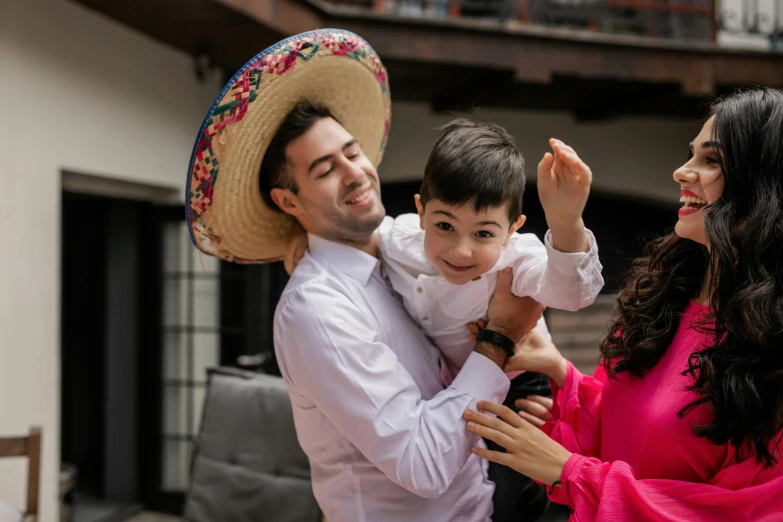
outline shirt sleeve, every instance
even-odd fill
[[[554,489],[551,500],[568,505],[574,510],[574,519],[584,522],[611,520],[615,522],[645,522],[670,521],[711,522],[719,520],[751,522],[770,522],[783,519],[783,462],[779,461],[775,466],[766,469],[752,457],[740,462],[733,461],[716,474],[710,483],[698,483],[660,479],[637,479],[633,470],[627,463],[620,461],[609,463],[574,453],[566,464],[562,476],[562,486]]]
[[[597,368],[595,376],[586,376],[577,370],[570,361],[567,361],[568,369],[562,388],[551,382],[553,398],[552,420],[541,428],[569,451],[583,455],[594,456],[599,456],[601,436],[601,417],[602,395],[604,383],[604,371],[602,365]]]
[[[586,230],[589,244],[589,252],[565,253],[557,250],[552,246],[551,231],[546,233],[544,246],[536,237],[535,244],[530,244],[529,233],[515,239],[517,244],[511,246],[516,249],[517,258],[513,265],[514,279],[512,290],[515,295],[531,297],[548,307],[575,312],[592,304],[603,287],[602,266],[599,259],[597,244],[591,231]]]
[[[462,415],[467,406],[475,407],[477,400],[503,401],[510,383],[500,368],[486,357],[473,352],[451,386],[425,401],[412,377],[389,346],[382,342],[374,328],[350,298],[331,288],[312,284],[286,295],[279,305],[275,326],[275,342],[283,373],[289,387],[312,403],[366,458],[392,481],[409,491],[422,497],[435,498],[445,491],[470,455],[472,447],[478,442],[476,436],[467,431]]]

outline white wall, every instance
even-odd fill
[[[632,195],[637,197],[676,205],[679,198],[679,192],[672,178],[673,171],[683,163],[687,156],[688,144],[698,133],[700,122],[659,118],[627,118],[604,122],[578,123],[568,114],[547,112],[486,110],[482,115],[503,126],[513,135],[526,160],[528,179],[535,179],[537,165],[548,146],[548,138],[556,137],[571,145],[590,167],[594,175],[593,190],[606,193]],[[452,114],[434,114],[423,104],[394,102],[390,140],[380,171],[383,181],[391,181],[420,179],[430,149],[438,135],[437,127],[453,118]],[[395,86],[391,77],[392,93]]]
[[[41,522],[55,522],[59,466],[60,276],[60,177],[62,169],[171,187],[183,192],[190,152],[199,124],[220,86],[215,80],[200,85],[194,77],[190,58],[79,6],[60,0],[0,0],[0,99],[4,100],[0,121],[0,221],[3,225],[0,255],[0,435],[25,433],[29,425],[38,424],[44,428],[41,506]],[[25,476],[24,461],[9,463],[0,460],[0,500],[22,507]]]

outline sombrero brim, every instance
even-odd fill
[[[186,194],[186,217],[193,242],[201,251],[228,261],[240,263],[263,263],[278,260],[282,257],[287,239],[295,222],[293,218],[266,206],[259,192],[259,169],[268,145],[285,117],[296,104],[305,100],[328,107],[334,115],[359,142],[369,159],[377,166],[381,162],[390,124],[390,97],[387,74],[380,60],[369,44],[355,34],[343,30],[325,29],[293,36],[261,52],[246,64],[225,86],[210,109],[201,127],[191,156]]]

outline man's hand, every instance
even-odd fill
[[[548,376],[558,387],[562,387],[566,376],[567,368],[567,363],[554,344],[536,329],[532,329],[527,335],[524,340],[515,346],[515,355],[507,359],[504,371],[508,372],[515,371],[532,371],[541,373]]]
[[[540,200],[545,212],[547,223],[552,234],[553,246],[563,252],[588,252],[588,243],[582,219],[582,215],[589,195],[592,178],[591,170],[579,157],[572,147],[559,140],[553,138],[548,141],[555,154],[546,153],[538,166],[538,175],[537,184]]]
[[[530,297],[518,297],[511,294],[512,273],[510,268],[506,268],[498,274],[496,287],[490,302],[488,313],[488,321],[487,328],[501,333],[517,343],[534,327],[544,311],[545,307]]]
[[[296,266],[304,256],[308,246],[308,240],[306,232],[298,225],[292,228],[291,235],[285,249],[284,258],[284,267],[289,276],[292,274]]]

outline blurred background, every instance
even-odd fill
[[[525,230],[542,236],[546,229],[535,188],[535,167],[552,135],[570,143],[594,170],[594,185],[584,220],[597,237],[607,283],[599,302],[578,314],[547,311],[551,331],[560,349],[586,372],[598,363],[597,347],[627,266],[646,241],[674,226],[679,194],[671,173],[684,161],[712,97],[746,85],[783,85],[783,0],[0,0],[0,148],[4,230],[0,255],[0,437],[24,435],[32,425],[43,430],[38,520],[121,521],[144,510],[181,517],[190,482],[192,453],[198,438],[210,367],[223,366],[277,374],[271,335],[272,313],[287,278],[281,265],[239,266],[196,255],[187,234],[182,208],[189,156],[200,123],[223,84],[254,54],[288,36],[315,28],[338,27],[356,32],[374,47],[388,68],[393,101],[392,134],[380,170],[387,213],[409,212],[436,129],[457,113],[478,112],[509,129],[528,162]],[[0,501],[21,508],[26,503],[27,465],[23,459],[0,460]]]

